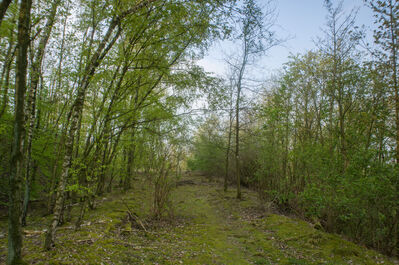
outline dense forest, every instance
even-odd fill
[[[399,111],[398,72],[399,0],[363,1],[363,5],[373,11],[374,41],[368,41],[365,27],[357,26],[356,10],[344,10],[342,1],[323,1],[327,13],[326,22],[314,48],[305,53],[293,55],[277,74],[271,77],[252,74],[261,60],[289,38],[275,33],[277,11],[273,1],[235,0],[26,0],[1,0],[0,7],[0,212],[8,222],[6,233],[7,264],[24,264],[23,253],[29,253],[24,243],[33,232],[24,228],[35,226],[40,214],[39,244],[44,256],[60,247],[59,228],[73,223],[73,231],[81,231],[92,223],[84,221],[107,203],[105,197],[114,196],[130,221],[149,236],[151,224],[180,217],[174,201],[184,195],[194,209],[205,210],[186,191],[201,195],[220,185],[225,195],[235,193],[224,205],[236,204],[217,211],[234,211],[256,194],[258,219],[263,220],[259,209],[271,208],[276,212],[304,220],[322,231],[341,235],[351,241],[393,257],[399,257]],[[237,45],[234,54],[226,55],[226,76],[220,76],[205,71],[198,63],[215,41]],[[193,173],[206,177],[211,186],[199,193],[186,185],[200,185]],[[142,214],[126,200],[125,194],[150,206]],[[193,264],[223,264],[212,260]],[[76,260],[59,264],[79,264]],[[99,262],[79,261],[90,265]]]

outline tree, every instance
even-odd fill
[[[228,99],[228,105],[227,103],[228,111],[228,126],[227,141],[227,145],[225,159],[226,159],[225,164],[224,185],[224,191],[226,192],[228,188],[228,184],[229,168],[230,162],[231,144],[233,125],[234,118],[233,116],[234,106],[233,108],[234,101],[234,97],[233,99],[234,93],[234,85],[233,80],[235,79],[230,79],[230,84],[228,84],[228,94],[229,92]]]
[[[371,1],[365,0],[369,7],[373,10],[376,22],[380,26],[374,32],[375,43],[382,49],[377,52],[381,64],[385,66],[384,68],[387,69],[387,75],[389,78],[386,82],[389,88],[388,92],[391,96],[393,100],[392,108],[394,113],[393,122],[395,125],[395,131],[393,132],[395,144],[395,156],[394,154],[397,166],[399,163],[399,86],[398,80],[399,76],[398,72],[399,34],[399,2],[396,0],[387,0]],[[391,247],[393,254],[397,254],[397,252],[399,241],[399,234],[398,230],[399,222],[399,215],[398,211],[399,205],[394,208],[396,208],[395,221],[393,225],[393,232],[394,240]],[[399,181],[396,179],[396,190],[399,191]]]
[[[380,59],[383,64],[387,66],[390,77],[388,84],[390,88],[389,92],[391,93],[395,103],[393,106],[395,116],[394,120],[396,129],[395,135],[396,139],[396,160],[399,164],[399,103],[398,80],[398,59],[399,45],[398,41],[399,23],[399,5],[398,1],[392,0],[388,0],[384,1],[365,1],[371,7],[375,14],[376,23],[380,24],[379,28],[374,33],[375,41],[381,48]]]
[[[27,53],[30,41],[30,19],[32,0],[22,0],[20,5],[18,25],[17,52],[17,59],[15,88],[15,114],[13,138],[9,182],[9,212],[8,251],[7,264],[18,264],[23,263],[21,254],[22,242],[21,226],[20,221],[21,211],[21,207],[20,203],[22,190],[21,185],[24,175],[24,162],[23,147],[24,125],[24,105],[26,88],[27,66]]]
[[[240,11],[239,27],[240,32],[238,37],[241,41],[240,54],[235,62],[231,63],[236,69],[237,76],[235,77],[236,81],[236,88],[235,121],[235,154],[236,174],[237,198],[241,200],[241,190],[240,186],[241,182],[240,175],[240,148],[239,144],[240,140],[239,134],[240,130],[240,105],[244,80],[248,66],[254,62],[259,56],[263,54],[271,48],[279,43],[271,27],[274,25],[273,14],[273,10],[271,7],[271,0],[267,4],[267,10],[265,14],[257,4],[255,0],[244,0],[243,7]]]
[[[319,42],[320,48],[325,55],[331,60],[330,80],[327,88],[329,93],[330,101],[330,139],[334,137],[333,118],[334,106],[336,103],[338,107],[339,141],[339,147],[343,162],[340,170],[343,172],[348,165],[346,130],[346,117],[352,106],[351,97],[354,91],[351,85],[350,74],[352,65],[352,61],[354,51],[361,35],[355,30],[355,22],[357,11],[353,10],[349,15],[344,15],[342,6],[343,4],[342,0],[335,8],[330,1],[325,1],[325,5],[328,12],[326,33],[326,37]]]

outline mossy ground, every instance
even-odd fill
[[[243,189],[243,200],[236,200],[234,189],[224,193],[219,185],[209,182],[198,176],[188,177],[195,183],[177,187],[173,193],[169,220],[149,226],[147,232],[130,226],[126,219],[126,207],[123,203],[122,198],[135,213],[144,219],[150,211],[151,193],[148,183],[136,181],[134,189],[124,194],[118,193],[101,198],[97,209],[87,212],[84,225],[79,231],[73,231],[71,222],[59,227],[56,248],[47,252],[42,249],[44,234],[33,234],[24,236],[23,258],[30,264],[394,264],[398,264],[396,260],[390,259],[378,253],[347,241],[336,235],[328,234],[315,229],[309,224],[303,221],[274,214],[270,214],[261,207],[254,192]],[[50,218],[33,215],[28,220],[30,225],[24,229],[31,231],[40,231],[46,228]],[[0,263],[4,263],[6,252],[6,220],[0,220],[0,232],[3,236],[0,240]]]

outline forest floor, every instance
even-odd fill
[[[308,223],[294,218],[268,213],[259,203],[255,192],[243,189],[243,200],[236,200],[233,188],[225,193],[220,186],[210,182],[200,176],[186,176],[173,192],[169,210],[170,216],[166,221],[149,223],[144,221],[150,212],[151,190],[148,183],[139,181],[134,183],[134,189],[126,193],[115,193],[99,199],[98,207],[86,213],[85,221],[81,229],[75,232],[72,223],[67,223],[60,227],[57,233],[57,246],[52,250],[47,252],[42,249],[45,228],[50,218],[33,214],[28,220],[29,225],[25,228],[23,254],[28,264],[399,264],[397,260],[391,259],[376,252],[354,244],[336,235],[325,233],[315,229]],[[0,221],[0,264],[5,263],[7,242],[6,229],[6,221],[3,217]],[[131,225],[127,217],[128,208],[139,216],[147,230]]]

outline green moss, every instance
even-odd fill
[[[315,229],[306,222],[278,215],[271,215],[263,221],[263,227],[270,229],[275,232],[275,240],[279,242],[292,252],[298,256],[304,257],[306,260],[300,259],[302,262],[306,261],[310,264],[324,263],[337,264],[346,264],[350,263],[357,264],[375,264],[379,260],[384,261],[384,264],[391,264],[389,259],[373,251],[357,245],[344,239],[337,235],[325,233]]]
[[[198,264],[372,264],[382,261],[386,264],[391,264],[389,259],[375,252],[347,241],[336,235],[328,234],[315,229],[304,221],[273,214],[267,214],[258,211],[259,202],[256,193],[243,189],[244,200],[235,200],[235,190],[230,190],[226,193],[214,185],[206,182],[196,181],[199,185],[180,186],[172,194],[175,217],[171,222],[162,222],[155,226],[148,225],[148,233],[132,228],[126,220],[126,208],[122,202],[122,198],[142,219],[149,214],[151,207],[151,188],[138,182],[134,191],[124,194],[107,195],[107,199],[102,201],[94,211],[87,211],[85,218],[85,224],[78,232],[68,228],[71,224],[66,224],[58,231],[56,248],[48,252],[42,250],[43,235],[24,238],[24,258],[28,263],[47,264]],[[32,216],[28,230],[44,229],[50,217]],[[0,243],[0,264],[5,256],[6,238],[1,238]],[[7,227],[1,222],[0,227]]]

